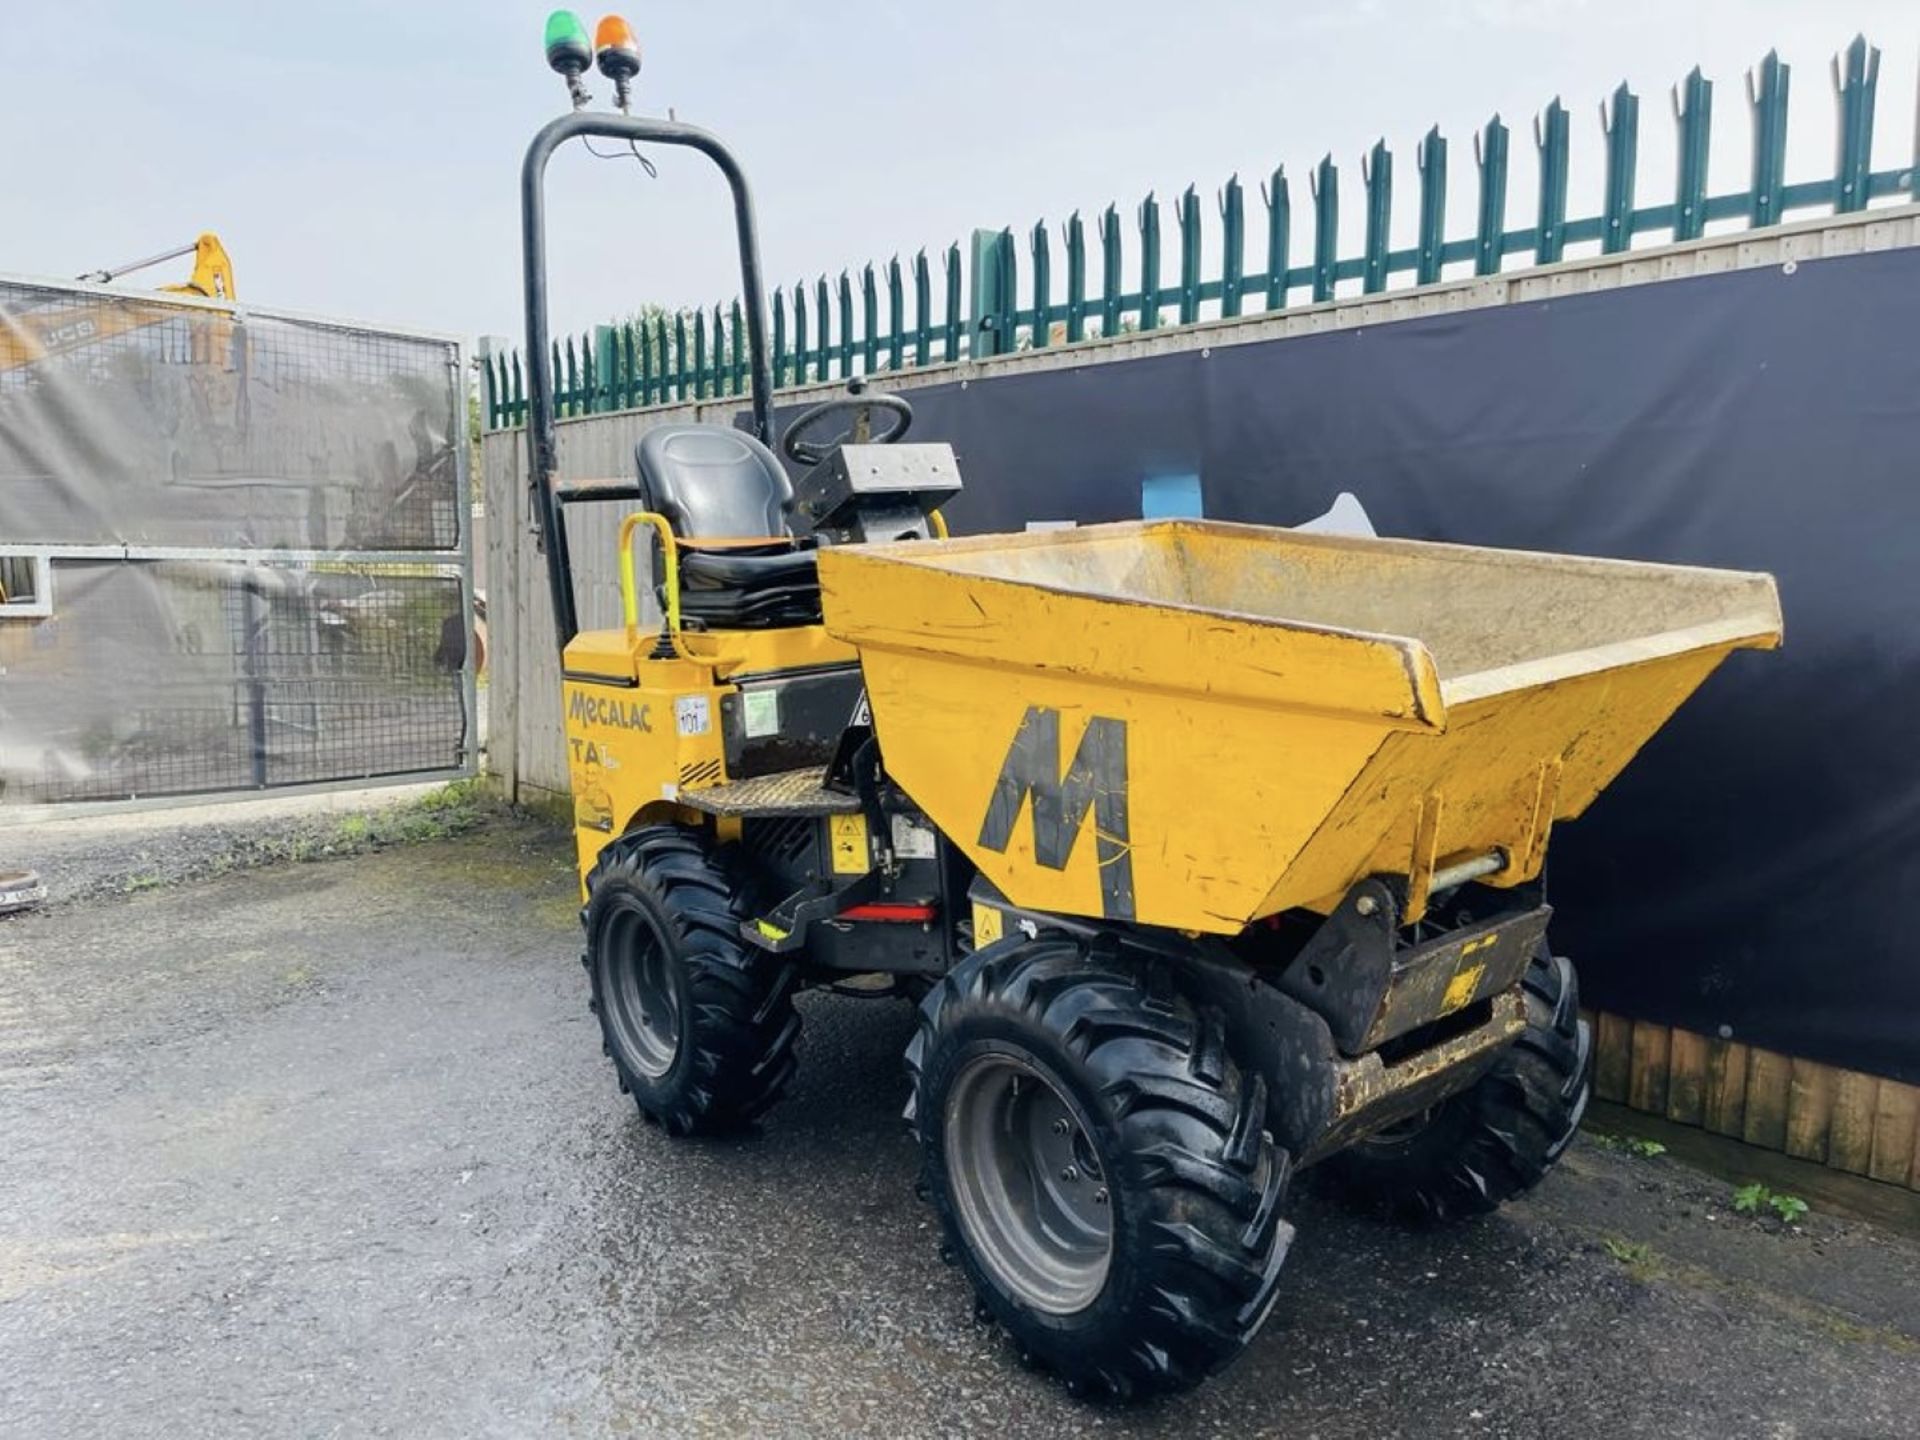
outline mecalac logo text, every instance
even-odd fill
[[[649,706],[615,697],[605,697],[590,694],[577,688],[572,694],[569,706],[569,719],[578,723],[630,729],[650,733]]]

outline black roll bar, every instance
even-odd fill
[[[589,136],[692,148],[711,158],[727,180],[733,198],[750,360],[753,431],[764,444],[774,444],[771,365],[766,344],[766,318],[756,226],[748,183],[736,159],[718,139],[702,129],[676,122],[621,114],[579,111],[553,120],[537,132],[526,153],[521,174],[522,225],[528,395],[529,490],[547,565],[558,642],[562,650],[579,630],[561,500],[589,499],[580,491],[558,497],[557,445],[548,331],[544,177],[549,157],[566,140]],[[626,487],[611,488],[599,498],[629,498]]]

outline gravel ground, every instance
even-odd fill
[[[185,807],[16,819],[0,810],[0,868],[31,868],[39,874],[53,903],[147,890],[287,861],[328,859],[361,852],[393,841],[441,838],[477,824],[493,808],[472,781],[279,796]]]
[[[1920,1409],[1920,1244],[1815,1214],[1798,1231],[1730,1216],[1726,1186],[1678,1166],[1580,1142],[1541,1190],[1489,1221],[1418,1235],[1347,1214],[1303,1184],[1291,1211],[1300,1232],[1273,1321],[1242,1361],[1192,1395],[1126,1411],[1086,1407],[1018,1365],[937,1256],[928,1213],[911,1197],[915,1158],[898,1122],[909,1013],[900,1003],[808,996],[806,1060],[794,1089],[757,1137],[723,1142],[669,1142],[618,1095],[583,1001],[567,837],[527,821],[496,818],[468,833],[317,864],[282,864],[175,884],[101,886],[0,924],[0,1432],[22,1436],[498,1435],[1487,1436],[1912,1436]]]

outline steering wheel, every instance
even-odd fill
[[[813,405],[794,418],[784,431],[779,445],[788,459],[811,466],[824,460],[842,443],[894,444],[901,440],[911,426],[913,415],[910,405],[898,396],[879,393],[867,394],[864,380],[857,378],[849,382],[849,395]],[[845,414],[850,416],[831,431],[831,439],[813,440],[806,438],[809,432],[826,430],[828,421]],[[873,428],[875,410],[889,415],[893,423],[876,433]]]

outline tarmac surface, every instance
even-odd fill
[[[1583,1139],[1540,1191],[1488,1221],[1419,1234],[1346,1213],[1303,1181],[1289,1209],[1300,1231],[1272,1322],[1243,1360],[1190,1395],[1130,1409],[1090,1408],[1018,1365],[1001,1336],[976,1323],[961,1275],[938,1262],[929,1212],[912,1197],[917,1158],[899,1123],[909,1011],[901,1002],[807,996],[805,1058],[795,1086],[756,1137],[670,1142],[619,1095],[585,1005],[567,836],[531,821],[498,817],[464,833],[314,862],[170,872],[162,884],[64,886],[42,910],[0,921],[0,1432],[8,1436],[939,1435],[1905,1437],[1920,1432],[1920,1243],[1816,1213],[1797,1228],[1732,1215],[1725,1182]]]

